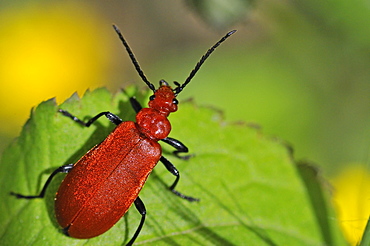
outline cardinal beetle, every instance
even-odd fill
[[[181,158],[178,153],[188,153],[188,148],[178,140],[168,137],[171,130],[171,124],[167,118],[170,113],[177,111],[177,96],[191,80],[205,61],[218,46],[237,30],[230,31],[206,52],[202,57],[183,84],[173,82],[176,86],[173,90],[166,81],[161,80],[159,89],[155,89],[154,85],[148,81],[140,67],[133,53],[117,27],[113,25],[115,30],[127,51],[132,62],[140,77],[154,93],[150,98],[149,108],[142,108],[135,98],[130,98],[130,103],[137,113],[136,122],[128,121],[123,122],[119,117],[109,112],[102,112],[90,119],[86,123],[64,110],[60,109],[58,111],[81,125],[88,127],[99,118],[104,116],[117,126],[104,141],[94,147],[74,164],[63,165],[55,170],[48,178],[39,195],[33,196],[27,196],[12,192],[10,193],[18,198],[32,199],[44,197],[46,189],[54,176],[59,173],[67,173],[56,194],[55,203],[55,211],[57,220],[66,235],[76,238],[87,239],[100,235],[110,229],[127,211],[133,203],[141,216],[141,220],[132,238],[126,245],[132,245],[140,233],[146,217],[146,210],[144,204],[138,195],[151,171],[159,161],[176,177],[175,182],[168,188],[176,195],[189,201],[198,201],[198,199],[185,195],[175,190],[180,177],[179,172],[169,160],[162,156],[161,147],[157,141],[161,140],[175,148],[174,154]]]

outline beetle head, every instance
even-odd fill
[[[150,98],[149,105],[149,107],[157,110],[167,115],[172,112],[173,112],[177,111],[177,107],[178,101],[176,98],[176,95],[170,85],[164,80],[160,80],[160,86],[154,93]]]

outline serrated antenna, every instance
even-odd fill
[[[154,85],[148,81],[148,80],[144,73],[141,69],[139,64],[132,51],[119,29],[116,25],[113,25],[113,27],[118,35],[123,44],[126,49],[133,64],[135,68],[139,75],[142,79],[153,92],[157,91],[156,90]]]
[[[229,32],[223,37],[215,44],[202,56],[200,60],[196,65],[195,67],[191,72],[185,81],[182,85],[178,85],[174,90],[176,97],[184,88],[191,80],[199,70],[200,68],[206,60],[213,52],[218,46],[233,34],[238,30],[233,30]]]

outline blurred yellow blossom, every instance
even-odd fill
[[[335,189],[333,198],[337,207],[340,224],[350,245],[357,245],[361,239],[363,233],[370,214],[370,172],[362,165],[351,165],[343,170],[331,181]]]
[[[13,134],[18,131],[29,115],[30,109],[42,101],[56,96],[59,102],[70,96],[73,92],[77,91],[81,94],[87,89],[102,86],[107,82],[104,78],[110,59],[110,46],[113,35],[107,35],[99,30],[109,30],[109,26],[104,23],[97,11],[80,3],[61,4],[44,2],[32,5],[22,4],[15,6],[1,9],[0,42],[0,104],[2,108],[0,112],[0,132]]]

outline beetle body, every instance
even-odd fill
[[[64,179],[57,193],[55,203],[55,211],[58,222],[63,228],[67,228],[68,235],[77,238],[90,238],[100,235],[112,227],[126,212],[136,199],[148,176],[161,157],[161,148],[157,141],[167,137],[171,129],[170,123],[166,117],[169,111],[173,111],[178,108],[172,102],[175,97],[173,91],[167,84],[163,83],[150,104],[154,108],[142,108],[136,116],[136,123],[130,121],[122,122],[115,129],[103,142],[93,148],[78,161]]]
[[[111,134],[102,142],[94,147],[74,164],[63,165],[55,170],[49,177],[39,195],[33,196],[27,196],[12,192],[10,193],[18,198],[32,199],[44,197],[45,192],[53,177],[59,173],[67,173],[58,190],[55,200],[55,212],[57,220],[66,235],[76,238],[86,239],[100,235],[108,230],[125,214],[133,203],[141,215],[141,221],[133,236],[127,245],[132,245],[138,236],[145,221],[146,211],[144,204],[138,195],[153,168],[160,161],[177,178],[169,188],[174,194],[189,201],[198,201],[199,199],[184,195],[175,189],[180,177],[179,173],[175,166],[162,155],[161,145],[157,141],[162,141],[175,148],[174,154],[181,158],[178,153],[188,153],[188,148],[178,140],[168,137],[171,130],[171,124],[167,118],[170,113],[177,111],[177,96],[191,80],[211,53],[224,41],[236,31],[231,31],[207,51],[202,57],[183,84],[175,83],[176,87],[172,89],[165,80],[160,80],[160,86],[157,90],[147,79],[140,67],[135,57],[118,28],[114,26],[136,69],[141,78],[154,93],[151,97],[147,108],[142,108],[134,97],[129,100],[137,113],[136,122],[128,121],[124,122],[117,116],[109,112],[101,112],[85,123],[65,110],[59,109],[59,112],[84,126],[88,127],[100,117],[105,116],[117,126]]]
[[[123,122],[100,144],[91,150],[75,164],[75,166],[67,175],[63,181],[56,195],[55,208],[56,215],[58,222],[63,228],[67,228],[68,235],[77,238],[89,238],[97,236],[103,233],[109,229],[121,218],[136,199],[149,174],[159,160],[161,153],[161,149],[158,143],[143,137],[139,132],[136,125],[132,122]],[[101,166],[106,159],[110,165]]]

